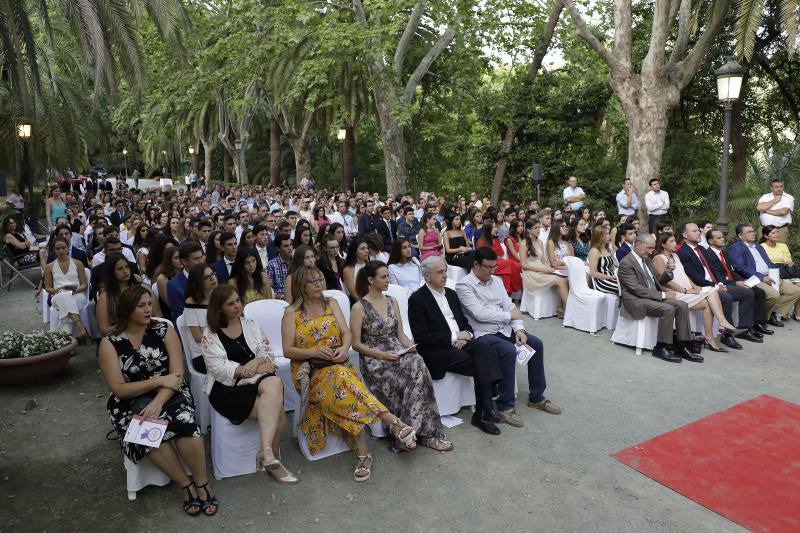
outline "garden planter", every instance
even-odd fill
[[[0,358],[0,385],[19,385],[28,384],[50,378],[61,372],[67,364],[70,357],[74,354],[78,341],[73,337],[70,344],[59,349],[48,353],[25,357],[4,359]]]

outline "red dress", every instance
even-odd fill
[[[513,259],[503,259],[504,251],[498,239],[494,238],[491,247],[498,257],[497,266],[493,274],[501,277],[507,293],[510,295],[515,292],[522,291],[523,286],[521,273],[522,271],[521,263]],[[481,238],[476,245],[476,249],[488,244]]]

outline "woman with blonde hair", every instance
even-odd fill
[[[302,266],[293,273],[292,290],[295,299],[285,312],[282,323],[284,355],[292,360],[291,370],[292,380],[301,397],[298,429],[305,437],[311,454],[315,455],[325,448],[327,436],[338,434],[345,438],[351,448],[357,450],[357,463],[353,478],[358,482],[365,481],[370,477],[373,461],[364,431],[365,426],[380,420],[388,424],[391,432],[404,448],[411,450],[415,448],[416,435],[414,429],[393,414],[369,391],[351,365],[348,355],[351,339],[350,331],[336,300],[324,297],[325,279],[321,271],[315,267]]]
[[[592,233],[587,261],[590,271],[590,275],[594,289],[610,294],[619,295],[619,287],[616,275],[617,264],[616,259],[610,248],[611,234],[601,225],[595,227]]]

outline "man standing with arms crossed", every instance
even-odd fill
[[[757,205],[757,209],[760,213],[759,217],[762,228],[768,225],[774,225],[779,230],[779,242],[787,244],[789,232],[789,226],[792,221],[792,214],[794,207],[794,198],[790,195],[784,192],[785,185],[783,178],[776,178],[772,180],[771,187],[772,191],[761,196],[758,201]]]

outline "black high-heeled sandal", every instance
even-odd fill
[[[201,485],[195,485],[198,490],[203,489],[206,494],[206,499],[201,499],[199,500],[202,512],[207,516],[212,516],[216,514],[219,507],[217,498],[215,496],[211,496],[207,488],[208,483]],[[209,509],[213,506],[213,511],[209,513]]]
[[[185,491],[189,497],[188,500],[183,502],[183,509],[185,513],[191,516],[197,516],[201,513],[202,509],[202,505],[200,500],[196,496],[192,496],[190,489],[194,484],[194,482],[190,482],[187,486],[181,488]],[[193,507],[197,510],[191,513],[189,509]]]

